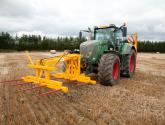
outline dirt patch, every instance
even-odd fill
[[[164,76],[165,78],[165,54],[153,54],[147,53],[141,54],[142,53],[138,54],[137,66],[137,70],[139,70],[148,73],[146,74],[151,74],[159,76]]]

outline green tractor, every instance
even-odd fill
[[[80,47],[81,61],[81,70],[87,74],[92,73],[97,73],[99,82],[104,85],[114,85],[118,83],[120,78],[120,75],[126,76],[131,78],[134,75],[136,66],[137,45],[137,33],[133,35],[127,35],[127,29],[126,24],[122,25],[123,26],[118,27],[113,24],[112,24],[108,26],[95,27],[92,31],[89,27],[88,30],[81,30],[79,34],[80,40],[82,37],[82,31],[87,32],[89,33],[90,39],[85,42],[81,43]]]

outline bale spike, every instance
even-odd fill
[[[14,80],[4,81],[0,82],[1,83],[9,83],[13,82],[22,81],[22,79],[16,79],[18,80]]]
[[[46,85],[41,85],[43,86],[38,86],[34,87],[21,90],[17,91],[18,92],[22,92],[32,90],[40,88],[46,87]]]
[[[36,95],[37,96],[45,96],[58,92],[62,90],[60,89],[58,90],[54,90],[43,93]]]
[[[25,85],[26,84],[26,85],[30,83],[15,83],[16,84],[12,84],[12,86],[16,86]]]

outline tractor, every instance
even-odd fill
[[[79,34],[80,40],[82,37],[82,32],[88,32],[89,36],[90,36],[88,41],[81,43],[80,47],[81,63],[81,70],[85,72],[86,74],[93,73],[97,73],[98,75],[98,81],[103,85],[114,85],[118,83],[120,78],[120,75],[132,78],[135,72],[136,65],[137,45],[137,33],[132,35],[127,35],[127,27],[125,23],[122,26],[118,27],[113,24],[112,24],[108,26],[103,26],[97,27],[96,25],[92,31],[89,27],[88,30],[80,30]]]

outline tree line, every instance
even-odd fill
[[[85,37],[82,37],[82,39],[77,38],[79,37],[63,37],[51,38],[45,37],[47,36],[42,37],[39,35],[23,35],[20,37],[17,36],[17,35],[14,37],[9,34],[10,33],[4,32],[6,33],[2,32],[0,34],[0,50],[15,50],[19,51],[28,50],[38,50],[36,51],[45,50],[52,50],[50,49],[62,51],[63,50],[70,50],[79,49],[79,45],[83,42],[87,40],[86,39]]]
[[[10,33],[5,32],[1,32],[0,35],[0,50],[15,50],[19,51],[28,50],[37,50],[35,51],[49,50],[54,49],[52,50],[57,50],[61,51],[66,50],[70,50],[79,49],[79,45],[83,42],[87,40],[86,39],[84,36],[81,40],[77,37],[63,37],[51,38],[45,37],[47,36],[42,37],[39,35],[22,35],[21,37],[17,37],[17,35],[14,37],[9,34]],[[157,41],[153,42],[154,41],[138,41],[138,51],[141,52],[158,52],[165,53],[165,41],[160,41],[162,42]]]
[[[155,42],[151,41],[139,41],[138,44],[138,51],[141,52],[158,52],[165,53],[165,41],[153,41]]]

